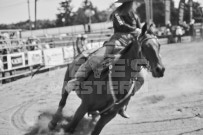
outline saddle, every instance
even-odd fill
[[[95,77],[95,78],[99,78],[102,72],[104,72],[108,70],[110,65],[112,65],[112,63],[116,62],[120,57],[121,56],[119,52],[122,51],[123,47],[116,47],[113,52],[113,54],[108,54],[110,55],[105,56],[104,60],[100,63],[102,64],[96,65],[98,66],[94,69],[93,70]],[[75,57],[74,64],[75,66],[76,64],[77,69],[75,69],[76,73],[77,71],[81,65],[85,63],[93,54],[94,56],[95,51],[96,53],[98,49],[90,50],[85,51],[81,54]]]

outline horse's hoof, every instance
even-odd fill
[[[57,124],[55,123],[49,122],[48,126],[49,130],[54,130]]]
[[[69,127],[70,126],[66,124],[61,126],[65,133],[69,133],[73,134],[75,131],[75,130]]]

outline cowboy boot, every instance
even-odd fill
[[[76,90],[78,90],[83,81],[84,81],[92,70],[91,66],[88,61],[84,63],[79,67],[79,68],[75,74],[75,78],[69,81],[68,82],[66,87],[66,91],[69,92]]]
[[[66,87],[65,88],[68,93],[72,92],[70,91],[75,91],[79,89],[80,83],[80,81],[76,78],[73,79],[69,81],[68,82]]]

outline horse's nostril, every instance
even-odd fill
[[[157,67],[156,70],[157,73],[160,73],[161,69]]]
[[[163,68],[162,71],[165,72],[165,68]]]

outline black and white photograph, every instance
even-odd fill
[[[203,0],[0,0],[0,135],[203,135]]]

